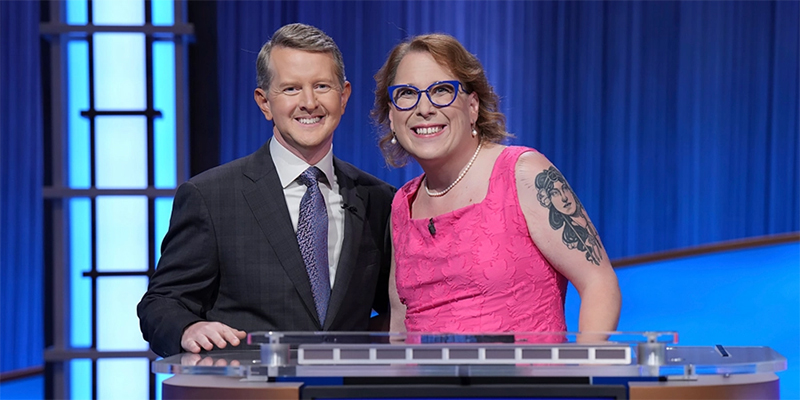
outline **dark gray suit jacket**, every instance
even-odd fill
[[[388,278],[391,255],[391,241],[388,224],[394,187],[334,157],[334,167],[346,209],[343,245],[324,327],[320,325],[315,308],[310,284],[298,245],[279,179],[267,143],[250,155],[204,172],[180,185],[175,196],[169,230],[163,241],[161,257],[148,289],[137,307],[142,333],[155,353],[166,356],[181,352],[180,339],[185,328],[198,320],[218,321],[243,331],[367,331],[372,308],[380,313],[388,312]]]

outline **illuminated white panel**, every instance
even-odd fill
[[[136,311],[136,306],[146,291],[149,279],[145,276],[125,276],[123,277],[98,277],[97,282],[97,349],[101,351],[122,350],[145,350],[149,348],[142,336]]]
[[[152,9],[151,17],[153,25],[174,25],[174,0],[151,0]]]
[[[131,358],[123,359],[100,359],[97,361],[98,367],[97,386],[99,399],[120,399],[133,400],[140,399],[144,400],[149,399],[149,360],[145,359]]]
[[[96,25],[143,25],[145,20],[145,13],[144,0],[92,0],[93,22]]]
[[[148,267],[148,219],[147,198],[143,196],[97,196],[96,201],[96,244],[97,270],[102,272],[117,271],[146,271]]]
[[[164,237],[167,232],[173,203],[173,198],[157,198],[155,201],[155,241],[154,248],[156,264],[161,256],[161,245]]]
[[[94,56],[95,109],[100,110],[145,110],[146,104],[145,35],[138,33],[98,33],[94,36]]]
[[[69,66],[67,70],[68,88],[67,94],[68,98],[67,114],[68,124],[68,158],[69,162],[68,173],[69,186],[72,188],[85,189],[90,187],[90,128],[88,119],[81,116],[80,112],[89,109],[89,99],[88,44],[84,41],[70,41],[67,45],[67,55]]]
[[[92,399],[92,369],[91,360],[85,359],[77,359],[69,361],[70,393],[70,399],[75,400],[87,400]]]
[[[88,3],[87,0],[66,0],[66,23],[73,25],[86,25],[88,20],[87,15],[87,7]]]
[[[139,116],[105,116],[95,118],[95,183],[97,188],[135,188],[142,189],[147,187],[147,149],[146,118]]]
[[[91,270],[91,206],[90,199],[84,198],[69,199],[70,231],[70,305],[70,345],[74,347],[91,347],[91,277],[83,277],[83,273]]]
[[[174,188],[176,184],[176,130],[175,61],[175,47],[173,42],[154,42],[153,47],[153,70],[154,104],[155,109],[161,111],[163,117],[155,119],[154,130],[154,187],[159,188]]]

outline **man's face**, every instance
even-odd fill
[[[319,53],[281,47],[276,47],[271,50],[269,66],[272,78],[268,90],[256,89],[254,97],[267,120],[274,121],[274,137],[294,154],[313,165],[327,153],[331,145],[333,132],[338,125],[343,114],[351,91],[349,81],[342,87],[335,73],[335,61],[329,53]]]
[[[577,205],[573,193],[569,187],[562,182],[556,181],[553,188],[550,191],[551,202],[556,209],[563,214],[568,215],[573,215],[577,210]]]

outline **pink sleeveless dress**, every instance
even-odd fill
[[[518,199],[515,175],[515,166],[520,155],[534,149],[512,146],[504,149],[494,165],[486,198],[482,201],[433,218],[435,235],[429,229],[429,219],[410,219],[411,205],[420,187],[422,175],[408,182],[395,195],[392,206],[393,243],[395,248],[397,290],[401,301],[407,308],[405,324],[408,332],[446,332],[450,333],[566,331],[564,309],[567,281],[543,256],[531,238]]]

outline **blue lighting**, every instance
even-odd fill
[[[83,276],[83,272],[88,272],[91,267],[91,203],[89,198],[75,198],[69,200],[70,230],[70,318],[70,347],[91,347],[91,282],[90,278]]]
[[[67,76],[67,85],[68,107],[67,105],[69,164],[68,171],[69,187],[79,189],[85,189],[90,187],[90,162],[89,121],[80,115],[80,112],[89,108],[89,94],[87,88],[89,87],[88,46],[86,42],[80,41],[70,41],[67,45],[67,57],[69,65]]]
[[[160,250],[163,239],[168,229],[170,216],[173,203],[173,198],[157,198],[155,201],[155,242],[154,246],[155,258],[156,264],[160,258],[161,253]]]
[[[798,263],[800,244],[796,243],[766,246],[708,254],[643,264],[616,269],[623,296],[621,315],[618,330],[623,331],[661,330],[679,332],[678,343],[684,345],[768,346],[790,360],[787,370],[779,373],[782,398],[798,398],[800,367],[791,361],[800,358],[797,340],[800,335],[800,305],[797,301],[797,294],[800,290],[800,270]],[[568,330],[576,331],[580,301],[577,291],[570,284],[566,305]]]
[[[87,0],[66,0],[65,8],[66,10],[66,23],[72,25],[86,25],[88,21],[88,17],[87,8],[88,3]]]
[[[70,371],[70,399],[77,400],[90,399],[92,398],[91,394],[91,371],[92,369],[91,360],[81,359],[70,361],[69,365]]]
[[[151,0],[152,9],[152,25],[174,25],[174,0]]]
[[[67,66],[68,184],[71,188],[88,189],[93,185],[99,189],[144,189],[148,187],[147,119],[143,116],[95,116],[93,127],[80,113],[93,107],[99,111],[145,111],[148,91],[152,89],[153,107],[163,115],[154,120],[153,145],[153,187],[172,190],[177,185],[176,138],[176,83],[175,42],[159,40],[152,43],[153,85],[148,89],[146,73],[146,36],[141,33],[121,33],[109,32],[92,34],[93,50],[90,55],[87,41],[77,39],[67,42]],[[154,199],[155,242],[148,241],[148,199],[145,195],[131,196],[106,195],[95,198],[75,198],[68,201],[69,212],[70,346],[125,351],[147,350],[148,346],[139,332],[135,306],[148,287],[147,276],[98,277],[96,281],[97,315],[92,316],[92,280],[82,274],[92,269],[92,254],[96,257],[96,270],[102,272],[122,272],[147,271],[149,252],[154,252],[157,261],[160,256],[160,245],[168,228],[173,199],[168,197]],[[76,399],[91,398],[94,382],[98,398],[149,398],[150,364],[148,359],[101,359],[97,360],[97,382],[93,381],[91,360],[74,360],[69,363],[70,397]],[[138,26],[145,24],[145,0],[65,0],[67,24],[123,25]],[[152,0],[146,4],[151,7],[152,25],[167,26],[175,23],[174,0]],[[93,67],[94,104],[89,104],[89,65]],[[92,318],[97,322],[97,343],[92,343]],[[160,384],[170,375],[158,375],[157,398],[161,397]],[[91,140],[94,144],[94,177],[91,176]],[[92,248],[92,231],[97,242]],[[90,3],[92,21],[88,21]],[[95,136],[90,138],[91,126]]]
[[[176,187],[176,94],[175,71],[175,46],[173,42],[153,42],[153,73],[154,107],[162,113],[162,117],[155,120],[154,147],[154,165],[155,171],[154,186],[159,189]]]
[[[162,391],[163,381],[175,375],[172,374],[156,374],[156,398],[157,400],[161,400],[162,398]]]

